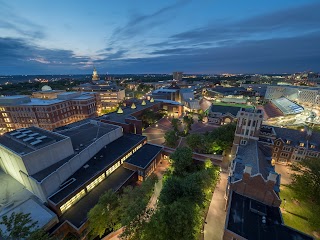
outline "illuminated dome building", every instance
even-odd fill
[[[96,81],[100,80],[99,76],[97,72],[96,68],[94,68],[92,77],[92,81]]]

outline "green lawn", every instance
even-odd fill
[[[238,107],[247,108],[253,108],[253,106],[244,104],[228,103],[217,102],[213,102],[213,105],[228,106]]]
[[[320,207],[308,202],[304,201],[298,201],[300,202],[295,201],[296,198],[294,192],[289,188],[283,185],[281,187],[280,196],[282,200],[281,206],[283,219],[286,225],[299,230],[312,236],[312,232],[317,230],[319,231],[320,222],[319,218],[315,217],[320,215]],[[311,224],[307,219],[317,219],[318,224]],[[286,203],[284,203],[284,199],[286,199]]]

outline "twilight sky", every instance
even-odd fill
[[[320,71],[320,0],[270,0],[266,1],[252,0],[163,0],[159,1],[141,0],[92,1],[82,0],[13,0],[0,0],[0,74],[58,74],[91,73],[94,65],[100,73],[169,73],[173,71],[182,71],[188,73],[266,73],[293,72],[309,70]]]

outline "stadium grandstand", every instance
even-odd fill
[[[271,101],[284,115],[289,115],[298,114],[304,111],[304,108],[301,106],[295,103],[284,97],[280,97],[282,98],[275,99]]]

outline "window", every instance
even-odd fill
[[[308,152],[308,156],[313,157],[317,157],[318,153],[316,152]]]
[[[302,142],[300,142],[299,146],[302,147],[304,147],[304,143]]]
[[[287,140],[286,142],[287,144],[291,144],[291,140]]]
[[[291,147],[285,147],[285,145],[282,149],[283,151],[290,152],[291,151]]]
[[[73,205],[77,202],[86,194],[84,189],[79,192],[79,193],[74,196],[68,201],[60,207],[61,212],[63,213]]]
[[[311,144],[310,148],[313,149],[315,149],[315,145]]]
[[[105,179],[105,175],[104,173],[101,175],[88,185],[87,188],[88,192],[90,191],[101,182]]]
[[[280,146],[281,144],[280,140],[279,142],[278,140],[276,143],[277,146]]]
[[[246,145],[247,144],[247,140],[241,140],[240,145]]]
[[[282,152],[280,155],[282,157],[288,157],[289,155],[289,153]]]
[[[274,150],[274,152],[278,152],[279,148],[275,147]]]

